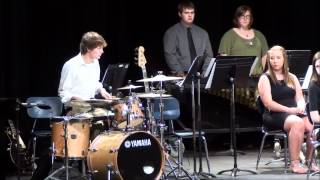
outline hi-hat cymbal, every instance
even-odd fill
[[[140,98],[159,98],[160,96],[160,94],[154,93],[137,93],[136,96]],[[162,94],[162,97],[171,97],[171,95],[167,94]]]
[[[183,79],[182,77],[168,76],[162,75],[158,75],[156,76],[151,78],[147,78],[139,80],[136,81],[139,82],[151,82],[164,81],[168,81],[179,80]]]
[[[120,90],[134,89],[144,87],[142,86],[128,85],[123,87],[117,89]]]

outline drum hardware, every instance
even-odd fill
[[[132,92],[131,96],[128,96],[125,101],[120,103],[113,106],[114,116],[114,122],[113,127],[116,127],[116,129],[124,130],[128,130],[139,129],[143,125],[144,119],[144,115],[141,109],[140,99],[139,101]]]
[[[159,105],[160,119],[158,124],[156,125],[159,127],[160,135],[160,142],[162,146],[167,148],[167,146],[164,140],[164,131],[168,128],[165,124],[163,116],[164,106],[163,99],[165,91],[163,88],[163,81],[169,81],[181,79],[183,78],[179,77],[170,77],[162,75],[163,71],[158,71],[158,75],[153,78],[138,80],[140,82],[159,81],[159,90],[155,91],[159,94],[159,101],[160,99]],[[173,158],[169,159],[168,149],[166,148],[165,153],[165,159],[169,166],[171,170],[167,174],[163,173],[164,180],[168,178],[166,177],[172,173],[173,173],[177,180],[180,175],[182,170],[185,173],[188,178],[192,179],[192,178],[188,172],[182,167],[182,161],[176,162]],[[179,174],[175,173],[177,169]],[[176,165],[176,167],[173,166]]]
[[[124,128],[125,130],[125,131],[132,130],[133,130],[133,127],[129,127],[131,126],[132,119],[132,113],[134,116],[133,107],[133,102],[134,104],[133,96],[136,96],[132,93],[132,89],[140,88],[144,86],[138,86],[132,85],[131,80],[128,80],[128,85],[117,89],[120,90],[129,90],[129,94],[127,102],[125,104],[127,105],[124,108],[128,107],[126,108],[128,109],[124,109],[124,113],[126,114],[126,122],[125,127],[123,127],[123,126],[123,124],[120,124],[119,123],[118,128],[122,129]],[[119,127],[119,125],[121,125],[122,127]]]
[[[112,164],[108,164],[107,167],[107,180],[111,180],[111,173],[114,172]]]
[[[171,81],[184,79],[181,77],[167,76],[163,75],[163,73],[162,71],[158,71],[158,75],[155,76],[150,78],[146,78],[138,80],[136,81],[139,82],[151,82],[152,85],[154,81],[155,82],[159,82],[159,88],[161,92],[157,91],[159,92],[159,97],[161,101],[163,99],[161,98],[168,95],[164,95],[164,91],[162,87],[162,82],[165,81]],[[159,124],[160,130],[160,134],[163,133],[164,129],[163,121],[161,119]],[[162,142],[162,136],[164,135],[160,135]]]
[[[133,99],[132,101],[132,97],[133,96],[129,96],[129,99],[127,103],[128,108],[127,110],[127,114],[126,125],[125,130],[126,132],[129,128],[129,126],[131,122],[132,105],[133,101],[132,103]],[[131,91],[130,94],[131,95]]]

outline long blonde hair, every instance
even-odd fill
[[[288,58],[286,52],[286,51],[282,46],[276,45],[275,45],[268,50],[267,55],[266,61],[267,61],[268,68],[268,72],[270,76],[273,83],[275,84],[280,83],[277,79],[275,74],[272,68],[270,61],[271,55],[270,55],[272,51],[276,50],[280,50],[282,54],[284,60],[282,70],[284,76],[284,80],[285,84],[291,87],[294,87],[294,82],[293,78],[290,74],[289,71],[288,62]]]

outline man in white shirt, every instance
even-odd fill
[[[104,89],[102,85],[99,81],[100,77],[100,66],[98,61],[103,53],[103,48],[107,46],[106,42],[102,36],[95,32],[86,32],[82,37],[80,44],[80,53],[66,62],[63,67],[61,74],[60,82],[58,92],[61,99],[63,103],[67,103],[73,100],[87,100],[91,98],[94,98],[96,94],[100,93],[101,96],[106,99],[111,98],[111,95]]]

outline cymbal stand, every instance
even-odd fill
[[[159,97],[160,103],[159,102],[160,118],[159,124],[160,136],[160,143],[163,144],[164,131],[166,128],[165,123],[163,117],[163,113],[164,107],[162,93],[163,95],[163,90],[162,81],[160,81],[160,99]]]
[[[149,114],[149,125],[151,133],[152,134],[157,135],[157,124],[155,119],[153,115],[154,110],[153,107],[154,109],[153,103],[150,98],[149,100],[148,98],[147,104],[148,102]],[[152,81],[150,84],[150,92],[154,92],[155,86],[154,88]],[[151,78],[153,77],[152,75]]]
[[[147,98],[147,104],[146,111],[145,113],[147,117],[146,116],[147,121],[146,124],[147,128],[146,126],[146,131],[148,131],[152,134],[155,135],[159,134],[157,132],[156,121],[153,115],[154,110],[153,107],[153,101],[152,103],[151,98]]]
[[[159,126],[160,136],[160,143],[166,150],[165,146],[166,148],[164,141],[164,131],[166,128],[165,123],[163,118],[163,114],[164,106],[162,96],[163,91],[162,87],[162,81],[160,81],[160,91],[159,89],[160,96],[159,100],[160,100],[159,104],[160,118],[158,125]],[[177,179],[178,177],[176,173],[175,174],[174,168],[172,163],[169,159],[167,153],[168,152],[164,152],[165,154],[165,158],[171,169],[171,170],[167,175],[163,173],[164,179],[167,179],[167,176],[172,172]],[[161,73],[162,75],[162,72],[159,72],[159,74]]]
[[[166,127],[163,116],[164,106],[163,100],[163,96],[162,96],[164,92],[163,87],[162,81],[160,81],[159,84],[160,86],[158,91],[159,93],[159,97],[160,103],[159,101],[160,118],[159,122],[160,138],[160,142],[163,147],[167,147],[166,146],[164,142],[164,131],[166,128]],[[180,176],[181,171],[183,171],[186,175],[188,178],[192,179],[192,178],[188,172],[182,167],[181,162],[176,162],[175,160],[171,160],[169,159],[169,155],[167,152],[163,152],[165,153],[165,158],[171,169],[166,175],[164,174],[162,175],[166,178],[164,179],[168,179],[166,177],[172,173],[173,173],[176,179],[178,179]],[[176,170],[180,171],[179,172],[179,174],[176,173]],[[177,167],[173,167],[173,162],[176,166]],[[162,74],[161,70],[158,74]],[[180,157],[179,155],[179,159],[180,161]],[[180,147],[179,149],[180,152]],[[180,142],[179,145],[180,146]]]
[[[64,138],[64,147],[65,155],[64,164],[63,166],[52,173],[46,178],[45,179],[45,180],[54,179],[59,179],[53,176],[57,174],[61,171],[65,170],[65,176],[66,180],[69,180],[69,170],[73,168],[69,166],[68,148],[67,145],[68,147],[67,141],[68,137],[67,126],[68,122],[73,118],[70,116],[66,116],[68,117],[64,117],[63,120]]]
[[[127,113],[125,114],[127,114],[126,123],[125,131],[127,132],[129,129],[130,128],[129,125],[131,121],[131,115],[132,103],[133,99],[132,96],[132,92],[131,88],[129,88],[128,101],[127,100],[126,104],[128,108],[126,109]],[[128,86],[131,85],[131,80],[128,80]]]
[[[133,99],[131,91],[131,88],[129,94],[127,105],[127,107],[128,107],[126,111],[127,111],[127,113],[126,126],[125,131],[127,131],[131,129],[130,125],[129,127],[131,120],[131,114]]]

